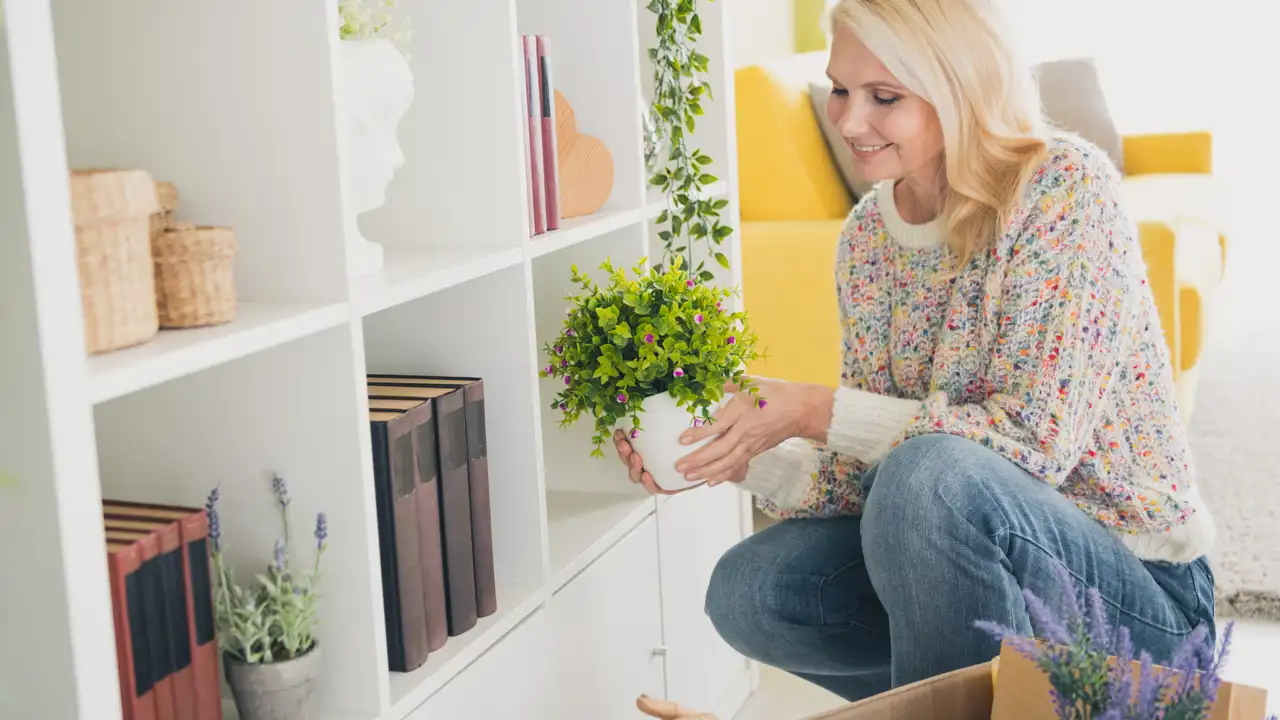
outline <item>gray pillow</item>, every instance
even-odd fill
[[[1096,145],[1110,156],[1119,170],[1123,173],[1123,142],[1109,111],[1094,60],[1087,58],[1071,58],[1040,63],[1033,68],[1045,113],[1052,125],[1075,134]],[[873,185],[858,177],[854,169],[852,153],[837,129],[828,121],[825,108],[830,95],[830,84],[826,82],[811,82],[808,87],[812,107],[831,155],[848,189],[857,200],[871,190]]]
[[[852,195],[855,202],[872,189],[873,185],[859,178],[854,169],[852,152],[837,129],[828,120],[825,108],[831,92],[831,85],[827,82],[812,82],[808,87],[812,107],[833,160],[837,166],[847,188]]]
[[[1117,168],[1123,173],[1123,142],[1109,111],[1095,63],[1091,58],[1070,58],[1040,63],[1033,67],[1033,73],[1039,86],[1039,92],[1046,116],[1055,127],[1077,134],[1085,140],[1096,145],[1110,156]]]

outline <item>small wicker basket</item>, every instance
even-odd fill
[[[228,323],[236,318],[236,290],[234,278],[234,257],[237,246],[236,237],[232,229],[221,227],[206,227],[184,222],[169,222],[168,227],[157,235],[152,242],[156,296],[160,326],[164,328],[189,328]]]
[[[74,221],[86,347],[89,353],[98,354],[139,344],[153,338],[159,330],[152,265],[150,229],[151,217],[159,208],[155,185],[149,173],[143,170],[90,169],[72,171],[70,175],[70,196]]]

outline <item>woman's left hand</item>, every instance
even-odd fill
[[[793,437],[811,435],[811,427],[825,428],[829,424],[832,390],[823,387],[762,378],[752,378],[751,382],[758,390],[760,402],[757,408],[755,398],[732,385],[725,387],[725,393],[734,393],[733,398],[719,409],[712,422],[685,431],[680,437],[681,444],[690,445],[714,436],[712,441],[678,461],[676,468],[691,481],[705,481],[710,487],[726,481],[738,481],[742,479],[741,469],[754,457]]]

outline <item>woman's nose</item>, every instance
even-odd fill
[[[841,106],[834,124],[841,134],[845,137],[856,137],[866,134],[869,129],[869,108],[866,102],[849,95]]]

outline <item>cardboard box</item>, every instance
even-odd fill
[[[1055,720],[1048,678],[1034,663],[1006,644],[997,660],[936,676],[809,718],[809,720]],[[1224,682],[1208,720],[1262,720],[1266,715],[1266,691],[1259,688]],[[1136,661],[1132,666],[1135,676],[1140,667]]]

